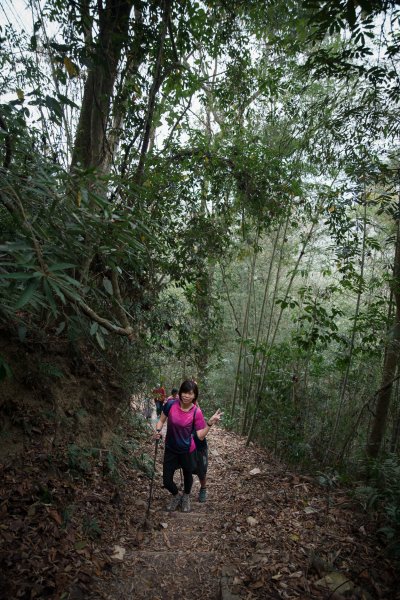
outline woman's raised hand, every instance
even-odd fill
[[[219,408],[214,414],[213,416],[208,419],[208,422],[210,426],[215,424],[215,423],[219,422],[223,414]]]

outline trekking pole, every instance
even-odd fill
[[[183,481],[182,468],[180,468],[180,485],[182,491],[183,489]]]
[[[155,448],[154,458],[153,463],[153,468],[150,485],[149,495],[147,508],[146,513],[145,520],[147,520],[149,515],[152,497],[153,485],[154,481],[156,464],[156,460],[158,449],[160,438],[156,439]]]

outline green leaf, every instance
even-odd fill
[[[9,273],[1,274],[0,278],[3,279],[14,279],[24,281],[22,280],[27,280],[32,279],[33,276],[37,276],[35,274],[23,272],[16,272],[12,273]]]
[[[16,303],[14,307],[15,311],[20,309],[31,300],[38,286],[38,280],[34,280],[29,283],[23,293],[20,297]]]
[[[348,0],[346,10],[346,14],[347,20],[351,29],[353,29],[357,19],[356,14],[355,4],[354,4],[353,0]]]
[[[90,334],[91,336],[95,335],[98,329],[98,325],[99,326],[97,322],[93,322],[90,328]]]
[[[51,272],[68,269],[77,267],[76,266],[76,265],[72,263],[55,263],[49,267],[49,271]]]
[[[45,104],[49,111],[55,115],[56,119],[54,119],[58,122],[61,120],[63,112],[62,107],[59,101],[55,98],[48,95],[46,95],[45,100]]]
[[[60,288],[55,282],[55,281],[50,278],[48,278],[48,282],[51,287],[55,292],[61,300],[64,305],[66,304],[66,299],[63,293]]]
[[[75,286],[75,287],[79,288],[81,287],[81,283],[77,280],[69,276],[65,273],[63,271],[63,273],[58,275],[59,278],[63,279],[68,282]]]
[[[66,104],[74,108],[79,109],[79,106],[67,97],[64,95],[60,93],[57,93],[58,98],[64,105]]]

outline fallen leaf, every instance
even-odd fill
[[[111,557],[114,560],[118,560],[122,561],[125,555],[126,551],[126,549],[118,545],[115,545],[113,549],[113,553]]]
[[[87,545],[87,541],[85,540],[79,540],[79,541],[75,543],[75,549],[79,551],[80,550],[84,549]]]
[[[58,525],[61,525],[63,521],[61,516],[58,512],[54,510],[50,510],[49,513],[49,514],[54,520]]]
[[[271,579],[276,580],[278,580],[282,578],[282,575],[279,571],[278,574],[275,575],[271,577]]]
[[[311,514],[319,512],[318,511],[318,510],[310,506],[308,506],[304,508],[304,512],[307,514]]]
[[[259,580],[253,583],[249,586],[252,589],[258,589],[264,586],[264,582],[263,580]]]
[[[354,588],[354,584],[346,576],[339,572],[331,572],[319,580],[315,582],[316,586],[329,589],[331,591],[337,591],[341,594],[350,591]]]
[[[251,475],[256,475],[261,473],[261,470],[259,468],[255,468],[253,469],[248,473]]]
[[[249,525],[251,526],[255,526],[258,522],[258,520],[253,517],[249,516],[246,520]]]
[[[136,536],[136,542],[139,544],[143,541],[144,537],[144,533],[140,530],[138,530]]]
[[[161,528],[166,529],[168,528],[168,524],[165,522],[161,522],[160,524]]]

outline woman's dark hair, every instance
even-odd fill
[[[178,389],[176,388],[172,388],[171,393],[172,396],[178,393]]]
[[[181,399],[182,392],[183,393],[187,393],[194,392],[194,398],[193,402],[196,403],[198,396],[198,388],[197,383],[192,380],[185,380],[181,385],[179,391],[179,398]]]

